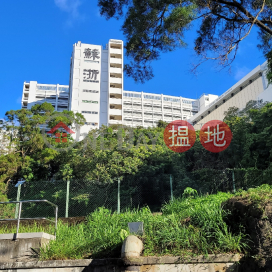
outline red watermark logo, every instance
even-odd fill
[[[49,131],[48,130],[47,134],[52,134],[57,130],[60,128],[64,128],[63,129],[70,134],[74,134],[76,132],[72,131],[67,125],[65,125],[62,121],[60,122]],[[67,133],[57,133],[56,132],[55,137],[56,135],[55,142],[61,143],[60,142],[66,143],[64,142],[67,142]]]
[[[232,138],[232,133],[228,125],[225,123],[221,121],[217,120],[213,120],[204,124],[200,131],[200,141],[203,147],[207,150],[211,152],[216,153],[220,152],[224,150],[230,145]]]
[[[194,127],[189,123],[187,121],[181,120],[176,120],[167,125],[164,132],[164,141],[168,148],[175,152],[181,153],[186,151],[190,149],[194,144],[196,139],[196,135]]]

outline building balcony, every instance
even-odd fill
[[[122,69],[120,68],[116,68],[110,67],[109,70],[109,72],[114,74],[118,74],[122,75]]]
[[[120,109],[109,109],[109,114],[112,115],[118,116],[122,116],[122,110]]]
[[[123,104],[123,108],[126,109],[132,109],[132,106],[131,105]]]
[[[122,64],[112,63],[110,63],[110,68],[115,68],[122,69],[122,68]],[[121,74],[122,72],[122,71],[121,69]]]
[[[119,99],[122,100],[122,94],[110,93],[110,99],[117,99],[115,100]]]
[[[122,105],[122,99],[110,98],[109,99],[109,104],[115,104]]]
[[[118,89],[122,89],[122,84],[115,83],[111,83],[110,81],[110,88]]]
[[[110,57],[110,63],[117,64],[122,64],[122,59],[120,58],[114,58]]]
[[[110,104],[110,109],[115,109],[122,110],[122,105],[120,104]]]
[[[160,112],[161,114],[162,110],[161,108],[153,107],[153,112]]]
[[[122,94],[122,89],[120,88],[109,88],[109,92],[112,93]]]
[[[121,85],[122,83],[122,78],[112,77],[109,78],[110,86],[112,82],[113,83],[116,83]]]
[[[110,53],[113,54],[122,55],[122,50],[120,49],[110,47]]]

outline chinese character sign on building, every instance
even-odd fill
[[[83,53],[84,53],[85,56],[83,57],[85,58],[93,60],[93,61],[101,59],[100,58],[100,53],[98,49],[94,49],[86,48]]]
[[[207,122],[201,129],[200,134],[200,140],[203,147],[209,151],[216,153],[220,152],[224,150],[230,145],[232,138],[232,133],[228,125],[225,123],[221,121],[217,120]]]
[[[194,144],[196,139],[196,134],[194,129],[192,125],[186,121],[182,120],[177,120],[172,122],[165,128],[164,135],[164,139],[165,143],[172,151],[181,153],[186,151],[190,149]]]
[[[83,72],[83,81],[86,82],[91,82],[98,83],[99,81],[97,79],[99,74],[99,70],[93,69],[84,69]]]

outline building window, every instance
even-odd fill
[[[37,85],[37,89],[42,90],[56,90],[56,87],[50,86],[45,86]]]
[[[89,114],[98,114],[98,112],[90,111],[82,111],[82,113]]]
[[[172,102],[176,102],[174,103],[180,102],[180,99],[178,98],[176,98],[164,97],[164,101]]]
[[[89,90],[83,89],[83,92],[95,93],[99,93],[99,91],[95,90]]]
[[[86,100],[82,100],[83,103],[93,103],[98,104],[98,101]]]
[[[157,100],[161,100],[161,96],[148,95],[144,95],[144,99],[148,99]]]
[[[59,87],[59,91],[68,92],[69,92],[69,88],[67,87]]]
[[[123,93],[124,97],[130,97],[141,98],[141,94],[133,93],[127,93],[125,92]]]
[[[192,104],[193,102],[193,101],[182,99],[182,103],[188,104]]]

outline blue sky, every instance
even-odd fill
[[[69,68],[72,45],[78,41],[95,44],[105,45],[110,38],[117,39],[125,39],[120,29],[122,22],[112,19],[108,21],[100,15],[96,0],[29,0],[25,1],[19,0],[2,1],[0,18],[1,32],[1,64],[0,83],[1,97],[0,118],[4,116],[5,112],[12,109],[19,109],[22,94],[23,82],[32,80],[40,83],[63,84],[69,84]],[[196,31],[192,30],[186,34],[185,39],[188,44],[187,49],[180,49],[174,52],[163,54],[160,60],[153,63],[155,77],[150,81],[144,84],[136,84],[132,79],[125,77],[124,82],[124,89],[181,96],[192,98],[198,98],[202,93],[221,94],[254,68],[265,61],[261,53],[257,48],[257,34],[254,30],[241,45],[236,60],[232,66],[231,74],[226,70],[218,71],[213,63],[207,63],[201,66],[197,77],[190,73],[191,64],[195,61],[193,46]]]

